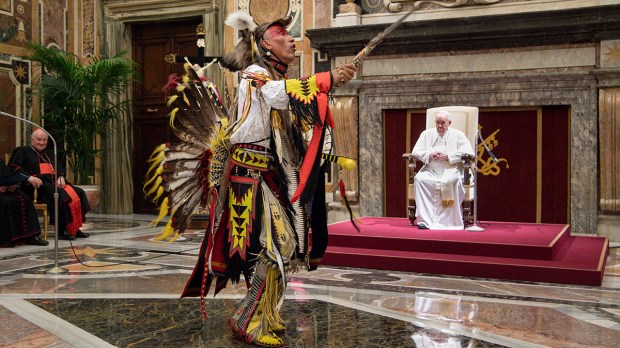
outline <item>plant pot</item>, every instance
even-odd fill
[[[97,185],[75,185],[84,190],[92,212],[96,212],[100,197],[100,187]]]

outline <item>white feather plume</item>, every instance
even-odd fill
[[[230,14],[226,19],[225,24],[234,28],[237,30],[243,30],[248,29],[253,32],[257,25],[252,16],[248,12],[244,11],[237,11]]]

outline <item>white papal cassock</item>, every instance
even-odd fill
[[[425,164],[414,177],[417,224],[423,223],[430,229],[464,229],[461,206],[465,195],[465,191],[462,182],[462,165],[461,156],[464,154],[475,155],[470,142],[464,133],[456,129],[448,128],[443,136],[439,135],[436,128],[431,128],[422,132],[411,153]],[[432,152],[441,152],[447,154],[449,160],[429,160]]]

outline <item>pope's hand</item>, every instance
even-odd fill
[[[435,152],[430,155],[431,160],[443,160],[447,161],[448,159],[448,155],[440,152]]]

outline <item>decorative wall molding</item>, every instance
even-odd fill
[[[505,48],[518,47],[594,43],[604,40],[620,40],[620,4],[587,8],[507,14],[489,16],[467,17],[406,22],[397,28],[374,49],[373,55],[397,54],[401,55],[414,53]],[[306,31],[312,47],[333,57],[352,56],[356,54],[375,36],[386,28],[389,24],[376,24],[351,27],[313,29]]]
[[[392,12],[400,12],[403,8],[403,4],[412,4],[413,10],[418,10],[428,5],[435,5],[439,7],[448,8],[454,8],[468,6],[479,6],[490,5],[499,3],[508,1],[504,0],[385,0],[384,4],[387,9]]]
[[[301,0],[239,0],[238,10],[246,11],[251,14],[255,21],[259,24],[289,16],[292,17],[292,21],[287,30],[296,40],[303,40],[302,30],[303,26],[302,19],[302,7]]]
[[[192,17],[203,14],[207,11],[214,11],[214,4],[218,4],[220,1],[212,0],[136,0],[131,1],[121,0],[103,0],[104,12],[104,16],[117,20],[125,22],[145,21],[146,20]]]

